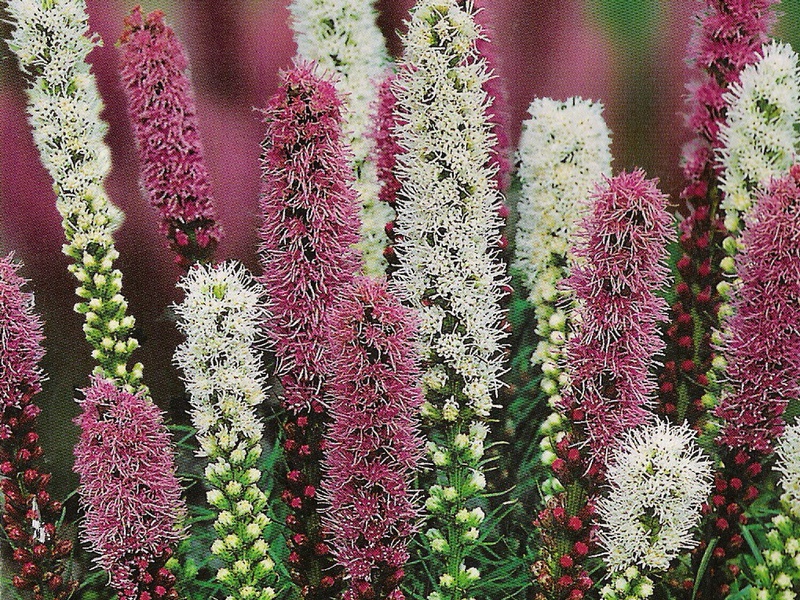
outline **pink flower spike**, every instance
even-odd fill
[[[576,303],[574,322],[579,324],[575,335],[567,344],[567,367],[572,382],[564,394],[568,414],[581,413],[593,461],[602,471],[608,453],[624,431],[650,421],[656,383],[650,373],[654,355],[661,352],[664,346],[658,332],[658,322],[665,319],[666,303],[655,292],[667,283],[666,245],[673,236],[671,215],[667,211],[667,197],[657,189],[655,180],[647,180],[641,169],[608,179],[599,187],[593,198],[591,212],[584,221],[574,253],[585,261],[574,267],[565,285],[574,292]]]
[[[110,574],[113,587],[118,591],[121,600],[135,600],[145,593],[157,594],[157,587],[172,588],[175,579],[164,567],[175,545],[182,537],[181,523],[185,514],[185,506],[176,476],[172,447],[159,410],[143,393],[133,394],[120,389],[112,382],[95,376],[90,387],[84,390],[85,399],[81,402],[82,414],[74,420],[81,428],[81,435],[75,450],[75,471],[80,477],[80,495],[86,514],[84,530],[86,540],[98,555],[97,563]]]
[[[733,313],[726,323],[729,334],[722,348],[727,365],[726,369],[728,389],[716,410],[716,415],[724,421],[719,441],[732,450],[742,449],[764,455],[769,454],[785,426],[782,416],[790,399],[800,397],[800,310],[796,299],[800,296],[800,165],[794,165],[787,176],[772,181],[766,190],[761,193],[741,239],[743,248],[736,258],[738,274],[742,281],[733,301]]]
[[[333,360],[330,381],[332,424],[328,431],[327,455],[324,463],[323,498],[327,508],[322,519],[333,533],[333,554],[349,576],[349,587],[343,600],[363,600],[398,596],[403,567],[409,556],[407,548],[410,538],[416,531],[420,513],[413,485],[414,477],[422,456],[423,443],[418,428],[418,412],[423,401],[413,340],[416,327],[411,310],[405,307],[387,290],[385,282],[360,278],[342,300],[333,314],[330,332],[330,347]]]
[[[164,23],[162,11],[154,11],[144,18],[138,5],[125,21],[125,29],[120,41],[123,53],[121,76],[128,93],[130,117],[136,138],[142,170],[142,182],[152,205],[161,211],[161,228],[178,256],[177,262],[187,267],[194,262],[210,260],[223,232],[216,222],[216,214],[197,127],[196,111],[190,82],[184,73],[189,64],[172,29]]]

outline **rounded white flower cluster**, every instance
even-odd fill
[[[774,176],[784,172],[793,164],[800,137],[795,125],[800,119],[800,68],[797,55],[788,44],[774,42],[763,47],[761,59],[743,69],[740,83],[733,84],[724,99],[728,105],[727,120],[720,130],[720,139],[725,143],[719,155],[724,169],[721,186],[724,195],[722,206],[725,211],[725,226],[731,234],[737,235],[743,227],[747,213],[754,204],[756,190]]]
[[[612,574],[610,583],[606,584],[600,591],[601,596],[601,600],[645,600],[652,597],[654,592],[654,583],[652,579],[640,571],[636,566],[632,565],[623,571],[619,571]]]
[[[784,492],[782,500],[796,520],[800,520],[800,423],[795,423],[786,427],[778,442],[776,450],[779,459],[775,467],[782,475],[780,482]]]
[[[383,36],[377,25],[373,0],[292,0],[290,8],[299,56],[339,75],[335,84],[347,107],[343,129],[353,152],[354,170],[356,177],[355,187],[361,203],[361,241],[358,246],[362,253],[366,275],[379,276],[385,272],[386,264],[383,252],[389,242],[385,229],[386,223],[393,219],[393,209],[387,204],[379,201],[379,185],[376,166],[372,160],[374,142],[370,133],[377,101],[380,80],[385,76],[389,60]]]
[[[74,309],[85,316],[84,332],[93,349],[92,355],[99,364],[95,371],[126,386],[129,391],[141,388],[142,366],[136,363],[130,371],[126,361],[139,344],[130,336],[135,324],[132,316],[126,315],[127,303],[122,294],[122,273],[112,265],[117,256],[112,235],[122,221],[122,213],[110,203],[102,184],[111,167],[110,150],[103,141],[108,126],[99,118],[103,105],[86,57],[99,43],[97,36],[87,36],[88,24],[85,3],[81,0],[11,0],[7,5],[14,27],[9,45],[18,57],[21,69],[32,76],[28,108],[34,139],[44,165],[53,179],[58,208],[67,240],[63,252],[76,261],[68,267],[80,284],[76,291],[81,300]]]
[[[612,453],[607,475],[609,488],[597,504],[599,522],[598,539],[605,552],[605,561],[611,571],[621,571],[633,565],[643,569],[667,570],[671,560],[683,550],[696,546],[691,530],[699,523],[701,506],[710,492],[712,479],[712,463],[702,452],[696,442],[696,435],[685,422],[681,427],[662,422],[630,431]]]
[[[193,409],[192,417],[204,456],[215,456],[220,446],[228,446],[227,437],[235,441],[242,437],[260,439],[263,426],[254,410],[265,398],[263,376],[260,371],[261,356],[254,347],[265,311],[262,305],[263,289],[238,263],[228,262],[216,266],[200,265],[193,268],[178,284],[186,293],[185,300],[174,308],[179,317],[178,328],[187,338],[175,351],[175,363],[183,370]]]
[[[559,330],[548,325],[550,320],[562,321],[566,318],[563,309],[557,306],[559,282],[568,274],[570,241],[587,206],[589,197],[603,177],[611,175],[610,132],[602,116],[603,105],[575,97],[563,102],[544,97],[534,100],[529,109],[530,119],[524,122],[518,150],[519,176],[522,183],[522,193],[518,205],[519,218],[517,227],[514,268],[519,269],[530,292],[530,301],[536,307],[539,324],[539,334],[545,342],[534,355],[534,363],[543,362],[549,358],[547,339],[551,330]]]
[[[214,527],[218,537],[210,550],[227,564],[218,571],[217,578],[228,586],[232,593],[228,600],[271,600],[276,592],[264,582],[272,577],[274,564],[268,553],[264,532],[270,522],[264,511],[267,505],[267,496],[260,488],[261,471],[255,466],[261,453],[262,424],[254,408],[263,401],[265,385],[260,370],[261,356],[255,348],[265,311],[261,303],[264,290],[239,263],[229,262],[215,266],[198,264],[177,284],[187,293],[184,302],[174,308],[179,317],[178,328],[187,338],[176,350],[175,362],[184,371],[186,387],[193,408],[192,417],[200,447],[198,454],[211,458],[204,475],[212,488],[208,493],[208,502],[219,511]]]

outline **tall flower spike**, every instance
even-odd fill
[[[2,511],[2,527],[13,550],[12,557],[18,568],[11,582],[18,590],[29,590],[35,600],[47,597],[57,600],[66,600],[79,584],[64,576],[65,560],[72,551],[72,542],[59,536],[56,526],[61,516],[61,502],[51,498],[47,490],[51,475],[40,471],[38,467],[43,452],[38,440],[36,422],[40,409],[32,400],[41,389],[42,373],[38,365],[44,354],[42,346],[42,323],[34,311],[33,295],[23,290],[26,281],[18,275],[19,266],[9,257],[0,258],[0,494],[5,502]]]
[[[786,511],[800,524],[800,425],[795,423],[786,427],[778,442],[776,450],[778,461],[775,468],[782,474],[780,483],[784,493],[781,499]]]
[[[772,7],[779,0],[704,0],[704,7],[696,16],[696,26],[689,52],[691,63],[698,69],[698,80],[690,86],[688,124],[696,138],[684,148],[683,167],[687,183],[682,195],[690,209],[690,214],[680,225],[680,244],[684,253],[677,263],[679,277],[676,283],[677,300],[672,307],[672,324],[667,331],[667,360],[659,377],[660,397],[659,411],[676,423],[688,421],[701,427],[714,400],[704,393],[709,383],[708,373],[714,358],[711,336],[718,323],[720,297],[717,287],[721,280],[720,263],[725,258],[720,246],[725,233],[720,206],[720,177],[723,169],[716,156],[723,146],[720,130],[725,121],[728,108],[726,93],[739,79],[744,67],[755,62],[775,17]]]
[[[480,576],[476,568],[467,566],[465,559],[475,545],[484,516],[480,508],[466,509],[467,501],[480,495],[486,484],[481,468],[488,419],[500,382],[504,314],[500,307],[505,279],[497,254],[501,200],[489,162],[494,141],[486,114],[489,101],[483,86],[490,75],[475,46],[482,33],[471,11],[460,8],[457,1],[421,0],[413,10],[405,39],[405,56],[395,88],[398,118],[398,141],[404,152],[398,156],[397,175],[402,187],[398,195],[397,248],[400,264],[392,282],[403,301],[419,311],[422,358],[426,367],[422,377],[426,400],[421,411],[429,425],[429,451],[441,483],[431,487],[426,506],[436,526],[426,533],[444,566],[431,600],[466,598]]]
[[[566,283],[576,299],[572,320],[579,325],[566,347],[566,363],[571,382],[564,395],[567,414],[585,430],[592,461],[602,470],[608,452],[627,429],[649,422],[656,384],[650,374],[654,356],[664,349],[658,333],[658,322],[665,319],[666,305],[656,294],[667,282],[666,247],[672,236],[672,219],[667,210],[667,198],[657,189],[655,181],[647,180],[641,169],[631,173],[624,173],[606,181],[595,194],[591,211],[584,221],[573,253],[582,262],[574,267]]]
[[[358,241],[358,205],[346,146],[341,133],[342,106],[333,83],[315,74],[312,65],[301,65],[283,74],[281,86],[265,108],[266,131],[262,159],[263,191],[261,201],[263,224],[260,232],[263,273],[260,279],[270,301],[270,314],[265,322],[266,334],[273,343],[277,362],[276,374],[282,383],[286,413],[284,450],[289,471],[283,498],[292,510],[286,521],[291,531],[289,564],[293,579],[307,599],[325,599],[336,596],[341,587],[341,571],[335,568],[319,520],[317,492],[320,481],[320,464],[324,442],[322,438],[328,418],[323,401],[326,388],[326,368],[329,312],[360,268],[358,253],[351,247]]]
[[[263,290],[238,263],[225,263],[214,267],[197,264],[178,285],[186,292],[185,300],[175,308],[180,319],[178,326],[187,340],[176,349],[175,361],[185,374],[186,388],[193,406],[192,420],[197,432],[201,455],[208,457],[206,479],[212,489],[208,493],[209,503],[218,511],[214,527],[218,537],[210,549],[226,565],[218,570],[217,576],[229,589],[228,600],[271,600],[276,594],[270,584],[274,577],[274,563],[269,555],[265,532],[270,522],[264,511],[269,500],[259,485],[262,474],[256,466],[261,452],[262,424],[254,409],[263,402],[265,385],[260,371],[261,355],[254,347],[264,312],[261,302]]]
[[[701,515],[700,509],[710,493],[712,477],[712,463],[702,452],[697,444],[696,435],[687,425],[676,426],[662,422],[627,431],[612,452],[607,471],[608,488],[597,502],[599,544],[605,551],[604,559],[610,570],[620,572],[633,565],[644,571],[665,571],[680,553],[697,545],[692,532],[699,523]]]
[[[737,270],[742,283],[733,303],[733,314],[726,322],[729,337],[723,340],[723,355],[727,364],[726,390],[716,411],[723,424],[718,441],[732,451],[743,450],[752,454],[764,456],[770,453],[784,426],[782,414],[790,399],[800,398],[800,311],[796,301],[800,294],[800,166],[793,166],[788,176],[773,180],[761,194],[741,239],[743,248],[737,259]]]
[[[128,94],[130,115],[136,137],[142,171],[142,182],[151,203],[161,214],[161,230],[166,235],[179,263],[186,267],[195,262],[210,260],[222,235],[221,227],[216,223],[216,214],[198,132],[196,113],[190,82],[185,73],[189,63],[172,29],[165,25],[161,11],[152,12],[145,19],[138,5],[125,21],[125,29],[120,40],[123,56],[121,76]]]
[[[175,600],[179,596],[174,587],[175,577],[164,566],[182,535],[181,523],[185,515],[185,508],[176,476],[172,448],[158,408],[141,391],[136,394],[120,389],[111,381],[95,376],[91,386],[84,391],[85,398],[81,403],[83,412],[75,421],[81,428],[81,435],[75,450],[75,471],[80,477],[80,496],[86,515],[84,526],[86,537],[98,557],[98,564],[108,572],[121,600]]]
[[[379,201],[380,189],[376,166],[372,159],[374,142],[370,134],[378,92],[379,83],[389,62],[384,38],[377,24],[373,0],[293,0],[289,6],[292,17],[299,57],[303,60],[316,62],[320,67],[338,75],[336,86],[347,108],[342,126],[345,137],[353,152],[351,159],[355,175],[355,186],[361,206],[361,240],[358,246],[363,255],[365,273],[376,276],[385,272],[386,264],[383,254],[388,242],[384,228],[394,215],[389,205]]]
[[[333,554],[346,571],[350,582],[343,600],[369,600],[375,598],[401,600],[405,597],[399,586],[403,578],[403,568],[409,556],[407,545],[416,528],[419,515],[413,483],[423,452],[423,443],[419,433],[418,412],[423,400],[418,384],[419,376],[413,340],[415,325],[411,312],[387,291],[385,283],[361,277],[338,304],[332,317],[330,350],[333,358],[329,383],[332,424],[329,430],[322,492],[327,507],[322,520],[333,533]]]
[[[22,70],[32,78],[28,109],[34,139],[43,162],[53,180],[67,242],[63,251],[76,261],[68,267],[80,284],[76,291],[81,300],[74,309],[85,316],[84,332],[93,349],[92,355],[99,364],[94,372],[117,380],[133,389],[141,385],[142,365],[137,363],[130,371],[127,365],[130,355],[139,346],[131,334],[135,323],[132,316],[126,315],[127,303],[121,293],[122,273],[112,265],[118,254],[114,247],[112,234],[121,221],[122,214],[109,203],[102,183],[110,168],[110,151],[103,141],[107,127],[100,117],[102,102],[85,56],[98,44],[97,37],[87,37],[88,25],[84,0],[10,0],[7,9],[15,27],[9,44],[17,56]]]

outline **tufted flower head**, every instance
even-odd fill
[[[125,29],[120,40],[123,56],[121,78],[127,89],[131,119],[137,142],[142,170],[142,180],[150,201],[161,212],[161,227],[177,256],[176,260],[186,266],[195,261],[210,259],[222,235],[221,227],[216,223],[216,215],[199,137],[196,114],[190,82],[185,74],[188,62],[172,29],[165,24],[163,12],[155,11],[144,17],[138,5],[125,21]]]
[[[81,435],[75,450],[75,472],[79,474],[81,500],[86,512],[84,527],[86,539],[98,556],[97,561],[111,576],[111,582],[124,600],[140,599],[140,594],[154,584],[151,569],[161,567],[182,535],[181,523],[185,514],[185,507],[175,472],[172,447],[159,410],[143,393],[134,394],[121,390],[112,382],[96,376],[81,402],[82,413],[75,421],[81,428]]]
[[[680,426],[661,422],[626,432],[611,455],[607,471],[608,491],[596,502],[599,522],[598,541],[605,551],[605,561],[612,571],[621,571],[633,565],[641,569],[667,570],[671,562],[683,550],[692,549],[696,544],[691,532],[700,520],[700,507],[711,491],[712,463],[702,452],[696,442],[696,434],[685,423]]]
[[[788,44],[773,42],[762,49],[757,62],[744,68],[738,83],[732,84],[724,99],[728,105],[727,119],[719,134],[724,146],[720,152],[720,160],[724,168],[721,187],[724,194],[722,205],[726,212],[726,227],[735,234],[744,226],[744,217],[754,203],[757,188],[767,185],[770,179],[786,172],[793,162],[796,150],[800,142],[800,133],[794,128],[800,117],[800,68],[797,55]]]
[[[780,484],[784,491],[782,499],[794,518],[800,520],[800,425],[795,423],[786,427],[778,441],[776,452],[779,460],[774,468],[782,474]]]
[[[567,410],[579,409],[594,462],[602,466],[607,452],[613,447],[621,433],[650,420],[655,384],[650,372],[654,356],[664,348],[656,326],[665,317],[666,307],[664,300],[656,296],[656,291],[667,283],[666,247],[673,234],[666,196],[657,189],[655,181],[646,179],[641,170],[607,179],[594,195],[591,211],[584,221],[573,252],[582,262],[573,269],[565,284],[577,300],[572,319],[578,324],[575,334],[567,343],[566,363],[571,382],[564,395]]]

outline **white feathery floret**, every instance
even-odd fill
[[[712,480],[712,463],[702,452],[696,441],[696,435],[685,422],[682,426],[661,422],[654,425],[644,426],[628,432],[613,452],[607,474],[608,488],[597,504],[599,542],[605,551],[604,558],[610,570],[621,571],[633,565],[643,569],[666,570],[671,562],[681,551],[693,548],[697,543],[692,534],[693,528],[699,523],[701,506],[710,492]]]
[[[460,406],[455,397],[450,404],[464,416],[487,417],[500,384],[503,312],[500,305],[505,278],[498,254],[501,197],[493,180],[493,170],[488,164],[494,138],[485,112],[490,101],[482,86],[489,76],[485,62],[474,48],[481,32],[470,14],[452,2],[424,0],[417,5],[406,36],[405,62],[395,83],[400,118],[398,141],[405,152],[398,157],[398,177],[402,186],[398,197],[397,248],[401,263],[392,281],[402,299],[419,310],[422,352],[430,371],[422,378],[441,387],[454,384],[466,398],[467,406]],[[445,365],[456,379],[453,383],[438,363]]]
[[[728,105],[727,118],[720,131],[720,139],[725,143],[720,152],[720,160],[724,169],[721,186],[724,193],[722,206],[726,213],[725,226],[732,234],[737,234],[744,225],[747,213],[754,204],[757,189],[775,176],[787,171],[794,161],[800,137],[796,126],[800,118],[800,69],[797,55],[788,44],[773,42],[763,47],[762,55],[757,62],[744,68],[739,83],[734,83],[723,99]]]
[[[385,224],[393,219],[393,211],[389,205],[379,200],[380,185],[375,164],[372,159],[374,144],[371,133],[380,80],[384,77],[389,60],[384,38],[377,24],[373,0],[293,0],[289,6],[299,55],[302,59],[315,62],[323,68],[338,74],[336,85],[347,108],[343,127],[346,138],[353,151],[354,171],[356,176],[355,187],[361,203],[361,241],[358,246],[362,252],[366,274],[376,276],[382,275],[387,267],[383,252],[389,242],[385,232]]]
[[[796,519],[800,520],[800,423],[796,423],[787,426],[779,439],[777,448],[778,462],[774,468],[782,474],[780,482],[784,492],[782,499]]]
[[[519,218],[517,226],[514,268],[521,270],[533,304],[554,304],[558,282],[566,276],[571,240],[586,209],[595,185],[611,174],[610,132],[602,116],[603,104],[575,97],[564,102],[546,98],[535,99],[529,107],[530,118],[524,122],[518,150],[518,175],[522,183],[522,192],[518,205]]]
[[[203,455],[212,456],[220,438],[240,438],[261,439],[262,425],[254,410],[265,398],[260,352],[255,348],[265,310],[262,305],[263,289],[242,266],[233,261],[215,266],[197,265],[178,284],[186,293],[185,300],[174,308],[179,317],[178,328],[187,338],[175,351],[175,362],[184,372],[186,387],[193,408],[192,417]]]

